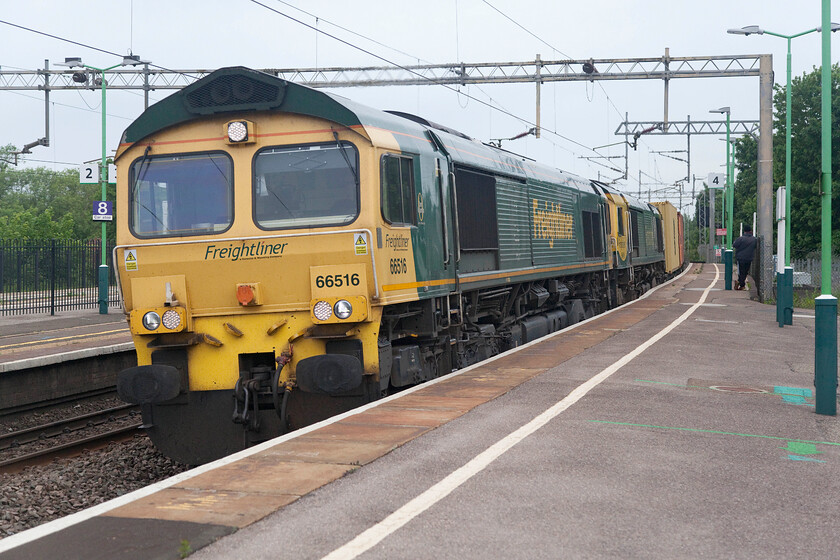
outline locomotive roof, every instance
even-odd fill
[[[362,105],[340,96],[284,80],[268,74],[243,67],[230,67],[217,70],[149,107],[124,132],[121,141],[121,149],[166,128],[215,114],[238,113],[253,111],[280,111],[322,118],[353,129],[367,137],[376,146],[385,139],[378,131],[390,132],[398,143],[400,150],[417,153],[434,150],[436,145],[447,152],[455,163],[522,180],[526,177],[534,181],[559,182],[591,193],[588,180],[537,163],[507,151],[483,144],[458,132],[414,116],[403,113],[382,111]]]

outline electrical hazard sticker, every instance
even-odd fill
[[[368,247],[366,235],[363,233],[355,233],[354,236],[354,250],[356,255],[368,255]]]
[[[124,254],[124,265],[126,271],[134,271],[138,270],[137,253],[135,249],[127,249]]]

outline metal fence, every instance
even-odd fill
[[[791,259],[791,265],[794,270],[793,280],[794,286],[811,287],[818,289],[821,285],[821,259]],[[832,260],[831,272],[832,278],[831,282],[832,286],[837,286],[840,281],[840,256],[835,255]]]
[[[49,240],[0,240],[0,315],[16,315],[38,313],[54,314],[58,311],[98,308],[98,270],[101,263],[101,244],[99,240],[79,241]],[[118,307],[120,302],[112,264],[112,246],[107,246],[107,261],[109,269],[109,287],[108,291],[109,307]]]

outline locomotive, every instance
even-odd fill
[[[600,183],[555,170],[411,114],[375,110],[338,96],[241,67],[219,69],[150,107],[124,131],[117,154],[117,236],[113,259],[139,365],[118,374],[118,392],[124,400],[141,405],[144,427],[159,451],[184,464],[200,464],[519,346],[637,297],[683,267],[682,217],[670,203],[643,203]]]

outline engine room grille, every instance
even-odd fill
[[[204,114],[241,110],[264,110],[279,106],[282,102],[286,88],[277,85],[263,82],[241,74],[221,75],[208,83],[188,93],[185,98],[187,109],[193,113]]]

